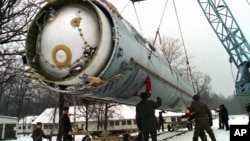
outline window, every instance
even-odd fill
[[[131,120],[127,120],[127,125],[131,125],[132,124]]]
[[[126,125],[126,120],[122,120],[122,125]]]
[[[49,129],[53,129],[53,125],[49,125]]]
[[[121,124],[120,123],[119,121],[115,121],[115,125],[117,126]]]
[[[137,124],[136,120],[134,120],[134,124]]]
[[[177,117],[177,121],[180,122],[181,122],[181,117]]]
[[[176,122],[176,118],[175,117],[171,117],[171,122]]]
[[[114,121],[110,121],[110,126],[114,126]]]

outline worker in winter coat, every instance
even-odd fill
[[[37,122],[36,126],[32,133],[32,136],[31,136],[33,139],[33,141],[42,141],[42,137],[43,138],[51,139],[51,136],[45,135],[43,130],[42,129],[42,123],[41,122]]]
[[[153,100],[148,100],[149,95],[148,92],[144,92],[140,93],[141,100],[136,106],[136,120],[138,128],[142,133],[144,138],[144,141],[148,141],[149,139],[149,134],[151,135],[152,141],[157,141],[157,129],[159,128],[159,124],[157,119],[155,115],[155,109],[161,106],[162,102],[161,98],[159,97],[157,97],[157,102],[151,101]]]
[[[63,136],[63,141],[72,141],[73,139],[71,135],[69,135],[69,132],[73,130],[72,129],[69,116],[68,117],[69,107],[64,107],[63,110],[63,114],[61,120],[61,125]]]
[[[222,111],[221,113],[221,106],[219,110],[218,110],[214,108],[215,111],[218,112],[219,116],[219,128],[217,129],[224,129],[224,125],[222,121],[221,115]]]
[[[162,113],[165,113],[165,111],[163,110],[159,112],[159,118],[158,116],[159,120],[159,127],[158,131],[160,131],[161,128],[163,132],[164,130],[164,121]]]
[[[193,97],[193,101],[190,107],[190,108],[193,113],[193,115],[195,119],[195,129],[193,137],[193,141],[198,141],[198,138],[203,130],[205,130],[208,134],[210,137],[212,141],[216,141],[216,140],[215,136],[211,127],[213,123],[212,122],[212,115],[210,110],[206,104],[200,101],[200,96],[198,95],[194,95]]]
[[[194,129],[193,128],[193,124],[192,121],[194,118],[193,112],[191,111],[191,107],[188,107],[186,112],[184,116],[181,117],[186,118],[188,118],[188,121],[191,123],[188,123],[189,129],[190,130]],[[199,138],[200,136],[201,141],[207,141],[207,137],[205,132],[203,129],[200,133]]]
[[[228,112],[225,106],[224,105],[220,105],[221,117],[221,119],[224,126],[225,124],[226,130],[229,130],[229,126],[228,122],[229,118],[228,116]]]

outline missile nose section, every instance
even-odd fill
[[[34,71],[45,81],[65,85],[81,83],[84,75],[95,76],[100,72],[107,63],[111,50],[111,26],[105,15],[93,4],[86,2],[86,5],[75,4],[77,3],[58,6],[45,6],[36,17],[33,22],[28,33],[28,38],[26,47],[26,51],[28,55],[27,59]],[[66,80],[71,80],[69,84],[65,81]],[[31,41],[32,39],[37,42]]]

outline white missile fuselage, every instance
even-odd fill
[[[44,6],[36,16],[30,26],[27,36],[26,45],[25,49],[27,61],[37,78],[46,86],[58,92],[71,94],[81,97],[86,97],[108,101],[132,105],[136,105],[140,100],[137,94],[143,91],[149,90],[151,94],[150,99],[155,100],[157,96],[162,98],[162,104],[161,109],[176,111],[183,111],[190,103],[194,94],[193,88],[191,84],[175,67],[171,66],[161,54],[157,52],[153,46],[135,30],[133,26],[126,21],[117,11],[113,5],[105,1],[71,0],[57,0]]]

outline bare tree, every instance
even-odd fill
[[[119,104],[117,103],[110,103],[103,101],[98,101],[98,103],[96,103],[95,110],[92,116],[92,118],[97,120],[97,130],[107,130],[108,126],[108,123],[109,119],[119,116],[119,113],[116,112],[121,110],[119,110]]]
[[[186,78],[191,79],[190,72],[189,74],[191,68],[194,69],[195,67],[196,66],[191,66],[190,63],[189,63],[192,58],[190,55],[186,54],[182,43],[179,39],[163,36],[163,37],[158,40],[160,41],[155,41],[155,43],[154,44],[152,39],[149,39],[149,42],[158,48],[160,53],[162,54],[169,64],[174,66],[178,68],[186,77]]]
[[[191,71],[191,68],[193,71],[196,67],[192,64],[190,64],[190,60],[193,58],[190,55],[186,54],[182,43],[179,39],[175,39],[170,37],[167,37],[163,36],[163,38],[159,39],[159,42],[156,42],[156,46],[160,49],[160,52],[168,62],[170,64],[178,68],[186,77],[188,79],[192,82],[194,89],[194,90],[198,95],[199,93],[206,103],[212,102],[210,94],[212,93],[210,83],[211,82],[211,78],[207,75],[200,72]]]
[[[194,86],[196,90],[196,93],[200,95],[202,100],[209,105],[210,102],[211,104],[212,99],[212,95],[211,97],[212,92],[211,87],[211,83],[210,85],[211,80],[210,76],[207,75],[201,72],[194,72],[193,75],[194,82]]]
[[[39,7],[45,1],[39,0],[1,0],[0,3],[1,10],[0,17],[0,45],[11,43],[15,43],[26,40],[25,39],[25,35],[27,32],[28,26],[32,19],[34,15],[37,11]]]

